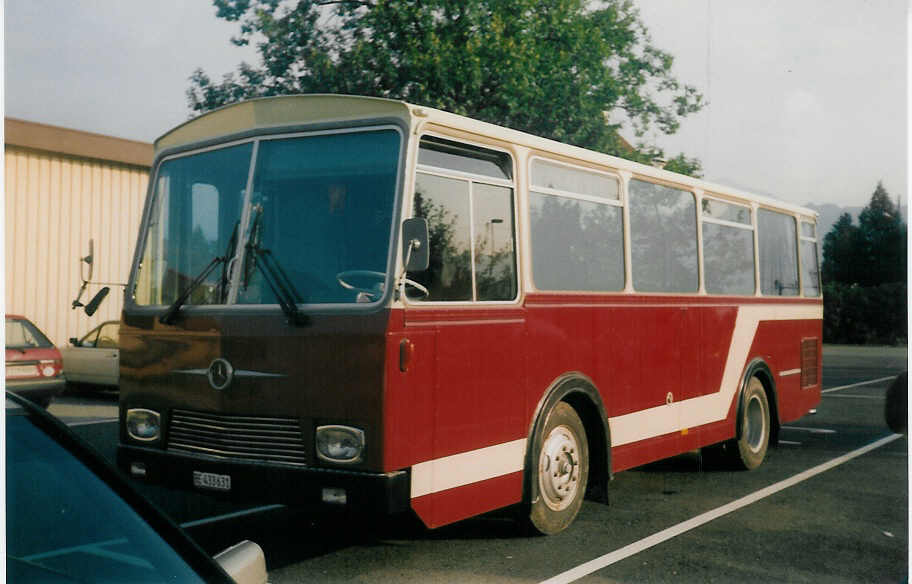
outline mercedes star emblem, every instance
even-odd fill
[[[213,360],[208,369],[208,379],[211,386],[217,390],[222,390],[229,386],[233,379],[234,375],[234,369],[228,361],[222,358],[218,358]]]

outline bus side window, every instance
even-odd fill
[[[427,137],[421,143],[413,204],[413,216],[428,220],[430,261],[428,269],[421,272],[409,272],[409,278],[425,286],[430,293],[425,297],[409,296],[412,301],[509,301],[516,297],[518,289],[516,261],[513,191],[512,184],[512,162],[508,154]]]
[[[633,282],[635,290],[643,292],[696,292],[698,288],[696,205],[693,193],[635,179],[629,182],[629,199]]]
[[[807,297],[816,297],[820,296],[820,280],[818,256],[818,245],[816,235],[816,224],[811,222],[803,221],[800,223],[801,231],[800,237],[801,261],[801,281],[803,294]]]
[[[504,301],[512,300],[516,296],[517,290],[516,261],[514,242],[512,190],[508,187],[475,183],[472,192],[475,253],[475,273],[477,293],[477,300]]]
[[[758,223],[758,233],[761,289],[762,295],[781,296],[797,296],[799,292],[798,266],[796,232],[796,222],[794,217],[781,213],[760,208],[757,215]]]
[[[472,299],[472,289],[470,251],[469,183],[462,180],[420,173],[416,177],[414,216],[427,219],[429,228],[429,247],[430,259],[428,269],[422,272],[410,273],[409,277],[427,287],[430,293],[425,300],[432,301],[466,301]]]
[[[539,159],[532,161],[529,206],[531,228],[532,274],[536,287],[540,290],[561,290],[606,292],[624,290],[625,279],[622,209],[619,194],[619,181],[612,176]]]
[[[751,295],[755,293],[754,235],[750,208],[710,198],[703,198],[702,204],[704,270],[705,288],[708,294]]]

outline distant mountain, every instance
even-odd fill
[[[864,206],[859,206],[841,207],[831,203],[816,204],[807,202],[804,206],[813,210],[819,214],[818,221],[818,238],[821,242],[825,236],[843,213],[849,213],[852,217],[854,224],[858,225],[858,217]],[[901,208],[901,214],[905,222],[908,222],[907,218],[908,207],[904,203]]]

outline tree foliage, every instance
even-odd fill
[[[868,205],[860,212],[859,219],[860,251],[859,263],[864,267],[859,276],[859,285],[878,285],[883,283],[905,281],[907,277],[906,266],[906,226],[901,217],[898,208],[892,201],[884,186],[879,182]]]
[[[898,209],[881,183],[878,183],[869,203],[859,214],[859,225],[854,225],[850,214],[844,213],[823,240],[824,313],[824,342],[862,344],[907,342],[906,236],[907,229]]]
[[[591,4],[583,0],[214,0],[218,17],[240,24],[240,35],[231,40],[240,46],[255,42],[262,62],[258,67],[243,62],[236,71],[215,82],[201,69],[193,73],[187,94],[191,109],[199,113],[246,98],[299,93],[342,93],[400,99],[461,114],[587,148],[646,161],[663,154],[656,148],[631,152],[621,147],[617,132],[622,122],[628,122],[638,137],[655,128],[667,134],[677,131],[681,118],[703,108],[702,97],[694,87],[682,84],[672,76],[673,56],[654,47],[632,0],[607,0]],[[677,169],[699,173],[699,162],[679,155]]]
[[[878,183],[869,203],[860,213],[858,226],[854,225],[850,214],[844,213],[826,236],[823,243],[823,280],[827,283],[855,284],[861,286],[875,286],[886,283],[906,281],[906,247],[907,229],[898,209],[881,183]]]
[[[683,153],[670,159],[663,167],[666,170],[698,178],[702,178],[702,164],[698,159],[686,157]]]
[[[825,343],[860,344],[889,344],[906,343],[908,339],[907,287],[905,282],[895,282],[872,286],[861,286],[838,283],[825,284],[823,292],[824,302],[823,337]]]
[[[860,249],[860,232],[857,226],[853,224],[851,215],[844,212],[823,239],[823,258],[822,275],[824,283],[851,283],[859,281],[856,275],[859,267],[857,260],[857,255]]]

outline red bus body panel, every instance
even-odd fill
[[[480,480],[471,479],[509,449],[514,459],[522,454],[540,401],[554,380],[569,372],[578,372],[591,380],[599,391],[612,432],[611,470],[616,472],[734,437],[737,397],[746,367],[758,358],[768,366],[774,378],[780,424],[802,416],[819,402],[821,319],[820,299],[773,299],[651,295],[586,295],[528,294],[521,305],[490,307],[466,306],[411,307],[392,311],[388,336],[384,412],[384,471],[413,466],[412,507],[428,526],[435,527],[523,500],[522,457],[516,470]],[[816,385],[801,388],[802,340],[817,340]],[[417,465],[431,468],[435,486],[416,492]],[[704,414],[698,401],[716,409]],[[700,423],[689,428],[686,419],[701,419]],[[451,475],[438,482],[446,467]],[[724,403],[717,398],[730,393]]]

